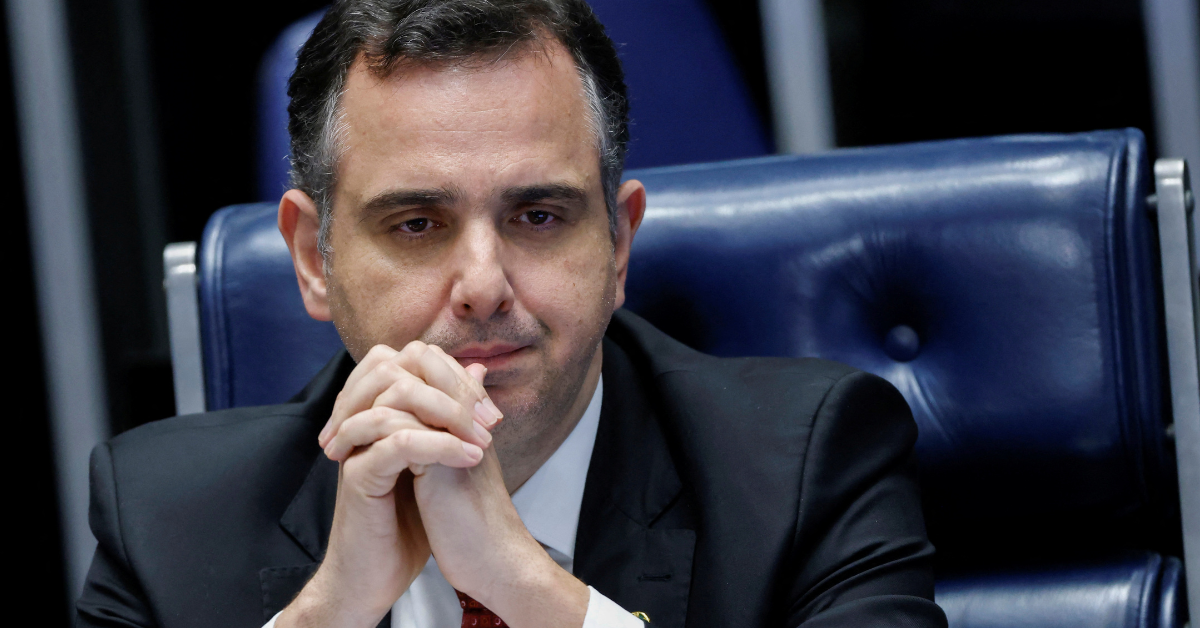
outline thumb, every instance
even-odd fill
[[[485,376],[486,376],[487,368],[481,364],[477,363],[470,364],[465,369],[475,380],[481,384],[483,384]]]

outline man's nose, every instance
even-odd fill
[[[455,253],[456,275],[451,297],[454,314],[460,317],[470,317],[485,320],[494,314],[507,312],[512,307],[514,295],[503,261],[503,242],[494,224],[485,224],[481,222],[469,225],[461,235]]]

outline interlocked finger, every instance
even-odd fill
[[[355,448],[369,445],[403,429],[414,429],[427,430],[432,429],[419,421],[413,414],[384,406],[376,406],[356,414],[343,422],[337,432],[325,447],[325,455],[332,460],[340,462],[347,458]]]
[[[429,345],[430,351],[442,360],[455,374],[466,390],[470,392],[465,399],[460,399],[464,404],[471,408],[476,419],[486,427],[490,428],[494,426],[496,422],[502,419],[503,415],[491,400],[483,384],[483,379],[473,376],[455,359],[449,355],[440,347],[436,345]],[[481,372],[486,373],[486,368],[480,365]]]
[[[472,413],[460,403],[442,391],[429,385],[415,376],[407,373],[376,397],[372,407],[383,406],[410,413],[415,416],[425,425],[446,430],[460,439],[484,448],[491,444],[491,435],[475,421]]]
[[[483,450],[472,444],[466,443],[446,432],[424,429],[403,429],[351,455],[343,464],[342,468],[345,481],[372,497],[381,497],[393,489],[399,474],[407,469],[419,473],[425,466],[439,464],[450,467],[465,468],[477,465],[483,457]]]
[[[395,359],[399,352],[391,347],[383,344],[379,344],[372,347],[348,377],[346,382],[343,387],[343,390],[352,389],[356,387],[359,380],[374,369],[382,362],[388,361],[395,362]]]
[[[353,373],[358,375],[353,385],[348,382],[336,400],[330,417],[319,438],[319,444],[323,447],[327,446],[329,441],[338,431],[343,421],[356,414],[372,407],[376,398],[390,387],[398,380],[409,375],[395,362],[396,351],[390,355],[374,360],[373,366],[366,365],[366,359]]]
[[[456,400],[469,410],[484,427],[491,427],[499,417],[488,409],[490,402],[483,385],[467,374],[458,362],[449,356],[439,347],[415,341],[408,344],[397,357],[397,364]]]

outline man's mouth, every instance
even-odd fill
[[[530,346],[508,343],[498,343],[494,344],[465,346],[450,353],[455,358],[461,365],[465,367],[471,364],[482,364],[490,371],[500,369],[524,353]]]

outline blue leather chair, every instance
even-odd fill
[[[611,38],[618,44],[630,97],[631,137],[627,166],[633,168],[714,161],[765,155],[774,152],[765,122],[761,120],[739,70],[719,28],[703,0],[589,0]],[[323,14],[318,12],[301,19],[284,30],[263,58],[259,74],[258,167],[259,199],[276,200],[287,187],[289,146],[286,83],[295,66],[297,53]]]
[[[889,379],[907,398],[920,429],[917,451],[931,532],[940,556],[937,596],[954,627],[1176,627],[1184,624],[1185,593],[1178,546],[1179,496],[1174,452],[1193,465],[1200,460],[1200,416],[1186,395],[1196,396],[1195,279],[1183,218],[1188,192],[1170,176],[1172,162],[1159,165],[1156,223],[1153,174],[1138,130],[948,141],[843,151],[808,157],[776,157],[628,172],[647,186],[649,207],[631,257],[627,306],[693,347],[718,355],[822,356],[854,365]],[[217,212],[207,227],[198,257],[199,312],[205,378],[184,385],[205,390],[207,409],[280,402],[294,394],[342,345],[332,326],[305,316],[289,256],[276,228],[274,203],[233,206]],[[1183,294],[1192,309],[1177,308]]]

